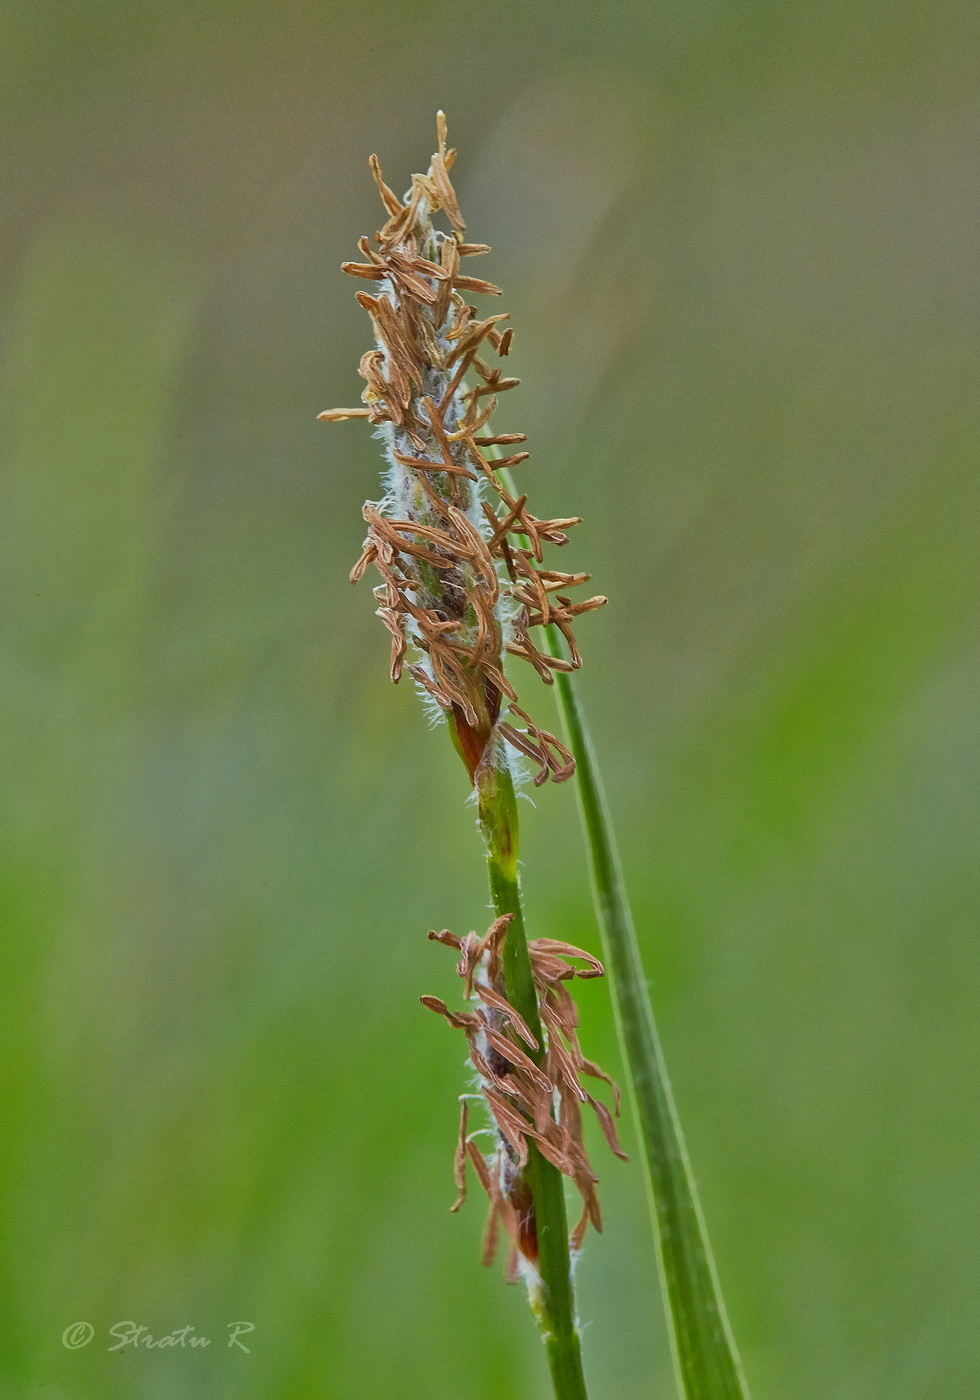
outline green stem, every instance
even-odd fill
[[[544,1337],[556,1400],[587,1400],[579,1335],[577,1331],[563,1180],[560,1172],[531,1145],[526,1175],[534,1201],[541,1289],[531,1291],[531,1304]],[[489,880],[496,915],[512,914],[503,949],[503,968],[507,998],[528,1024],[541,1046],[535,1058],[543,1057],[543,1039],[523,917],[518,868],[519,827],[516,797],[511,773],[503,756],[497,763],[481,765],[476,774],[480,826],[486,844]]]
[[[647,1179],[679,1390],[687,1400],[747,1400],[748,1393],[730,1327],[657,1031],[607,805],[582,707],[571,675],[559,672],[556,677],[560,704],[569,745],[575,757],[580,809],[590,856],[594,899],[608,966],[620,1046],[630,1082],[631,1097],[644,1152]],[[553,624],[546,628],[551,655],[565,656],[560,631]]]

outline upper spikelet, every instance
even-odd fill
[[[564,592],[590,577],[543,568],[543,544],[562,545],[579,517],[540,519],[528,511],[526,494],[514,495],[499,473],[528,459],[527,451],[494,455],[524,441],[523,433],[494,434],[486,429],[501,395],[520,383],[483,359],[488,351],[506,358],[514,333],[500,327],[506,312],[481,319],[462,294],[501,295],[495,284],[460,273],[462,259],[490,251],[487,245],[464,242],[465,225],[449,174],[457,152],[447,148],[445,116],[437,116],[438,146],[426,174],[415,174],[403,203],[385,183],[376,155],[369,162],[388,218],[372,244],[364,236],[357,242],[364,261],[343,263],[346,273],[377,284],[374,291],[360,290],[356,299],[371,315],[377,345],[360,359],[364,408],[328,410],[318,416],[328,421],[364,417],[379,428],[389,465],[384,500],[363,507],[368,529],[363,551],[350,576],[355,583],[372,563],[381,575],[378,613],[391,635],[391,677],[398,681],[410,645],[420,656],[409,672],[449,717],[457,746],[472,776],[501,738],[536,762],[535,783],[570,778],[575,763],[565,746],[527,716],[502,668],[504,652],[524,657],[549,685],[556,670],[573,670],[582,664],[571,626],[573,618],[606,602],[600,595],[575,604]],[[554,623],[567,641],[568,657],[556,657],[534,645],[530,630]],[[451,227],[442,232],[432,220],[441,211]]]

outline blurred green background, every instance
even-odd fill
[[[530,433],[535,509],[587,517],[566,554],[613,601],[581,626],[584,690],[602,755],[675,1086],[755,1400],[972,1400],[980,1391],[978,687],[979,682],[980,18],[969,0],[749,0],[448,4],[88,0],[72,5],[9,0],[1,6],[0,783],[2,1242],[0,1392],[4,1400],[375,1400],[545,1400],[546,1372],[522,1296],[478,1264],[483,1202],[448,1216],[462,1046],[417,1004],[422,992],[456,997],[451,957],[424,939],[428,927],[478,928],[488,918],[477,834],[446,734],[428,731],[410,688],[386,682],[386,642],[366,586],[348,587],[379,462],[365,425],[318,426],[317,410],[356,399],[368,325],[337,265],[380,220],[365,158],[376,150],[396,190],[429,159],[437,105],[447,109],[470,236],[495,245],[479,271],[505,286],[523,389],[505,399],[498,426]],[[593,1400],[673,1400],[639,1166],[618,1164],[595,1143],[608,1231],[590,1240],[578,1274]],[[526,886],[534,932],[597,946],[572,791],[554,787],[525,807]],[[212,1336],[210,1350],[108,1353],[108,1328],[122,1320]],[[607,990],[595,982],[581,990],[587,1047],[617,1069]],[[92,1345],[69,1352],[61,1332],[80,1319],[97,1328]],[[250,1355],[226,1346],[228,1322],[254,1321]],[[553,704],[528,671],[523,691],[543,718]]]

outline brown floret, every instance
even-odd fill
[[[582,664],[571,626],[573,618],[606,602],[600,594],[576,605],[557,592],[583,584],[589,576],[544,569],[542,544],[562,545],[579,516],[542,521],[528,510],[526,493],[514,498],[498,472],[525,462],[526,450],[497,458],[485,450],[524,442],[524,434],[484,432],[500,396],[521,382],[480,358],[485,346],[506,357],[513,331],[499,328],[507,313],[480,318],[462,293],[501,294],[493,283],[460,273],[461,258],[488,252],[488,245],[462,242],[465,225],[450,177],[456,151],[447,149],[445,117],[438,113],[438,147],[426,175],[414,175],[404,203],[385,182],[376,156],[369,163],[388,217],[374,241],[358,240],[362,260],[341,265],[350,276],[378,284],[374,292],[359,290],[357,300],[372,316],[377,345],[361,358],[364,409],[330,409],[319,416],[328,422],[360,417],[385,428],[391,457],[407,473],[409,505],[398,516],[388,502],[363,508],[369,530],[362,554],[350,575],[356,582],[372,562],[383,578],[378,613],[391,635],[391,676],[398,681],[409,644],[422,653],[422,662],[407,669],[449,716],[471,777],[498,736],[536,762],[535,783],[566,780],[574,771],[574,760],[561,743],[529,718],[503,675],[504,652],[527,659],[544,682]],[[565,638],[569,658],[556,658],[532,641],[532,630],[554,623]],[[448,218],[452,231],[439,234],[431,220],[440,209]],[[498,508],[480,496],[481,489],[497,498]],[[505,710],[525,728],[502,716]]]
[[[468,1106],[464,1097],[453,1172],[459,1194],[451,1210],[458,1211],[466,1195],[465,1161],[470,1160],[492,1204],[483,1262],[493,1262],[498,1223],[503,1224],[510,1239],[513,1265],[519,1255],[533,1263],[536,1258],[533,1212],[522,1176],[533,1142],[544,1157],[573,1181],[583,1200],[583,1213],[571,1237],[572,1248],[579,1249],[589,1222],[601,1232],[602,1220],[595,1188],[598,1181],[587,1156],[582,1133],[581,1104],[589,1104],[614,1155],[627,1160],[616,1135],[614,1117],[619,1115],[620,1097],[614,1082],[600,1067],[584,1057],[578,1039],[578,1011],[566,984],[576,976],[587,979],[604,975],[602,965],[592,955],[568,943],[542,938],[528,944],[540,1018],[545,1035],[543,1046],[505,995],[502,974],[502,946],[512,914],[497,919],[482,938],[471,932],[462,940],[445,929],[428,936],[460,952],[457,970],[475,1010],[453,1013],[441,999],[426,995],[421,1002],[447,1019],[450,1025],[465,1032],[482,1099],[490,1114],[496,1136],[495,1150],[485,1159],[468,1134]],[[581,1075],[603,1080],[613,1091],[613,1111],[583,1088]]]

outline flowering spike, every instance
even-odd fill
[[[521,708],[503,672],[503,655],[523,656],[549,685],[556,671],[576,668],[582,663],[571,629],[573,618],[606,602],[600,595],[576,606],[555,591],[582,584],[589,576],[544,570],[542,544],[563,545],[578,516],[544,521],[528,511],[526,494],[513,500],[498,471],[526,461],[526,450],[496,459],[485,450],[524,442],[524,434],[483,432],[501,394],[520,382],[486,363],[480,353],[509,354],[513,331],[497,329],[505,313],[480,319],[462,294],[501,295],[496,284],[460,273],[460,258],[489,252],[488,245],[462,242],[465,225],[449,174],[456,152],[448,148],[445,115],[437,115],[438,148],[425,175],[415,174],[403,202],[385,182],[376,155],[369,162],[388,219],[371,244],[363,236],[358,243],[362,261],[341,264],[349,275],[375,285],[356,294],[373,323],[377,347],[361,357],[364,409],[329,409],[318,416],[328,422],[364,417],[378,428],[389,464],[384,500],[364,509],[369,532],[352,581],[372,562],[383,579],[378,613],[391,635],[391,677],[398,681],[408,649],[419,655],[407,669],[450,721],[455,742],[472,778],[496,745],[506,743],[536,763],[535,783],[567,780],[574,771],[574,758],[555,736],[537,726]],[[530,632],[554,621],[568,641],[569,659],[555,658],[535,645]],[[442,210],[451,230],[436,229],[432,218]]]
[[[454,1014],[439,997],[425,996],[420,1001],[466,1034],[472,1065],[497,1138],[494,1151],[485,1159],[466,1134],[468,1112],[465,1098],[453,1172],[459,1193],[452,1210],[459,1210],[465,1196],[465,1165],[467,1153],[490,1200],[491,1210],[485,1240],[484,1263],[493,1262],[498,1221],[504,1224],[520,1265],[532,1267],[538,1258],[533,1213],[523,1175],[532,1141],[544,1157],[573,1181],[583,1200],[583,1214],[570,1239],[573,1250],[580,1249],[588,1222],[601,1232],[601,1215],[595,1189],[597,1181],[584,1147],[580,1104],[591,1106],[612,1153],[626,1161],[613,1120],[619,1113],[619,1092],[610,1077],[582,1054],[577,1035],[578,1011],[565,983],[576,977],[603,976],[603,966],[591,955],[570,944],[545,938],[528,944],[539,1013],[547,1038],[542,1048],[505,995],[500,956],[510,917],[496,920],[482,939],[471,933],[462,940],[446,931],[428,936],[461,951],[457,969],[475,1010]],[[613,1089],[614,1111],[583,1089],[580,1074],[605,1080]],[[539,1063],[517,1044],[518,1036],[534,1051],[544,1048]],[[576,968],[570,959],[585,961],[586,968]]]

